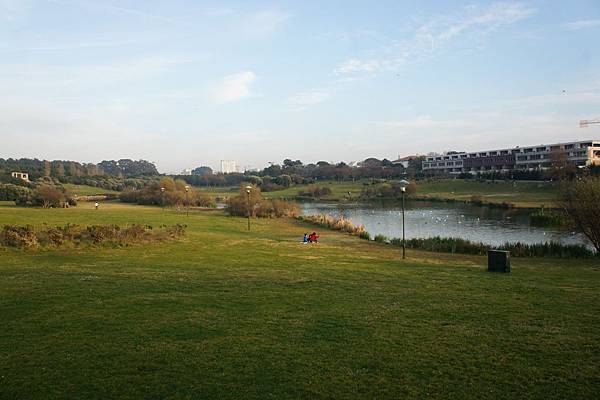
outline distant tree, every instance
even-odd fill
[[[32,200],[34,205],[42,206],[44,208],[56,207],[60,207],[61,203],[66,199],[64,194],[59,188],[52,186],[45,185],[37,187],[34,191]]]
[[[65,175],[65,171],[64,166],[62,162],[56,162],[55,167],[55,173],[54,175],[58,177],[62,177]]]
[[[558,180],[573,179],[577,174],[577,167],[573,164],[568,162],[568,157],[566,151],[559,150],[550,153],[550,168],[546,171],[545,175],[549,178],[554,180]]]
[[[565,211],[575,227],[586,236],[598,252],[600,252],[600,178],[594,177],[590,177],[570,182],[562,182],[557,202],[558,206]]]
[[[51,174],[51,164],[49,161],[45,160],[44,161],[44,175],[45,177],[49,177]]]
[[[194,175],[198,175],[213,174],[213,169],[207,166],[201,166],[192,170],[192,174]]]

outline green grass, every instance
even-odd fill
[[[505,202],[513,203],[516,207],[531,208],[536,208],[541,206],[552,207],[556,196],[556,184],[549,182],[516,181],[516,183],[500,181],[492,182],[480,182],[468,180],[461,180],[439,179],[441,180],[418,181],[419,190],[416,197],[426,198],[447,199],[464,201],[470,200],[472,196],[480,196],[484,202],[498,204]],[[329,187],[332,191],[331,195],[320,197],[319,201],[339,201],[348,199],[347,193],[351,191],[351,198],[358,199],[367,181],[347,182],[323,181],[318,185]],[[306,189],[307,185],[296,185],[282,190],[262,193],[266,198],[293,198],[297,196],[299,191]],[[220,189],[201,189],[214,197],[218,196],[223,197],[237,195],[238,191],[234,188],[224,188]]]
[[[84,185],[68,184],[62,184],[71,194],[81,196],[93,195],[112,194],[120,193],[119,192],[102,188]]]
[[[290,220],[252,220],[252,232],[245,231],[245,219],[227,217],[218,212],[191,212],[189,217],[171,210],[107,203],[98,210],[87,204],[75,208],[47,210],[0,205],[0,224],[78,224],[188,223],[188,235],[180,241],[124,248],[106,247],[27,252],[0,249],[0,398],[54,399],[65,398],[224,398],[455,398],[459,399],[536,398],[597,398],[600,393],[600,266],[592,261],[540,259],[514,259],[511,275],[487,274],[482,257],[410,252],[403,262],[398,248],[369,242],[335,232],[320,231],[319,245],[300,245],[302,233],[315,228]]]
[[[481,196],[484,202],[496,203],[509,202],[513,203],[518,207],[539,207],[544,204],[547,207],[552,207],[556,196],[556,184],[548,182],[534,182],[524,181],[508,182],[502,181],[490,182],[483,182],[460,180],[438,180],[427,182],[419,182],[419,196],[463,200],[470,200],[471,196]]]

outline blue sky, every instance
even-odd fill
[[[248,2],[63,0],[0,0],[0,157],[32,157],[97,162],[103,159],[142,158],[154,161],[163,173],[201,165],[217,167],[220,159],[235,159],[239,164],[260,168],[270,161],[292,158],[306,161],[354,161],[373,156],[380,158],[434,151],[482,149],[600,137],[600,128],[579,129],[578,120],[600,116],[600,54],[596,48],[600,37],[600,1],[469,2],[461,1],[316,1]]]

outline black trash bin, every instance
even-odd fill
[[[510,253],[509,251],[495,250],[488,250],[488,272],[497,272],[510,273],[511,269]]]

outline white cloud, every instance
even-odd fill
[[[363,72],[370,73],[378,71],[381,67],[381,62],[377,60],[368,60],[364,61],[357,59],[349,59],[338,66],[335,71],[338,74],[349,74]]]
[[[564,28],[568,30],[573,31],[592,28],[600,27],[600,19],[593,19],[589,20],[584,20],[574,21],[564,24]]]
[[[495,3],[488,7],[470,6],[464,8],[458,13],[436,17],[422,24],[415,29],[413,37],[409,40],[400,41],[389,45],[380,57],[363,60],[354,57],[342,63],[335,69],[335,73],[342,74],[373,73],[388,70],[396,70],[409,61],[418,61],[434,55],[444,47],[461,37],[480,41],[481,36],[506,26],[511,25],[534,14],[537,10],[517,3]]]
[[[294,107],[295,105],[295,110],[301,110],[309,106],[315,105],[327,101],[331,97],[331,93],[327,90],[321,89],[314,89],[299,93],[289,99],[289,101]]]
[[[212,91],[214,101],[218,103],[224,103],[237,101],[250,96],[250,89],[256,78],[255,74],[251,71],[245,71],[224,77],[216,86]]]
[[[280,29],[290,17],[290,14],[277,9],[267,9],[248,14],[239,22],[242,30],[248,33],[260,35],[268,35]]]
[[[0,0],[0,21],[9,22],[13,22],[18,20],[24,17],[27,13],[31,6],[31,2],[28,0]]]

